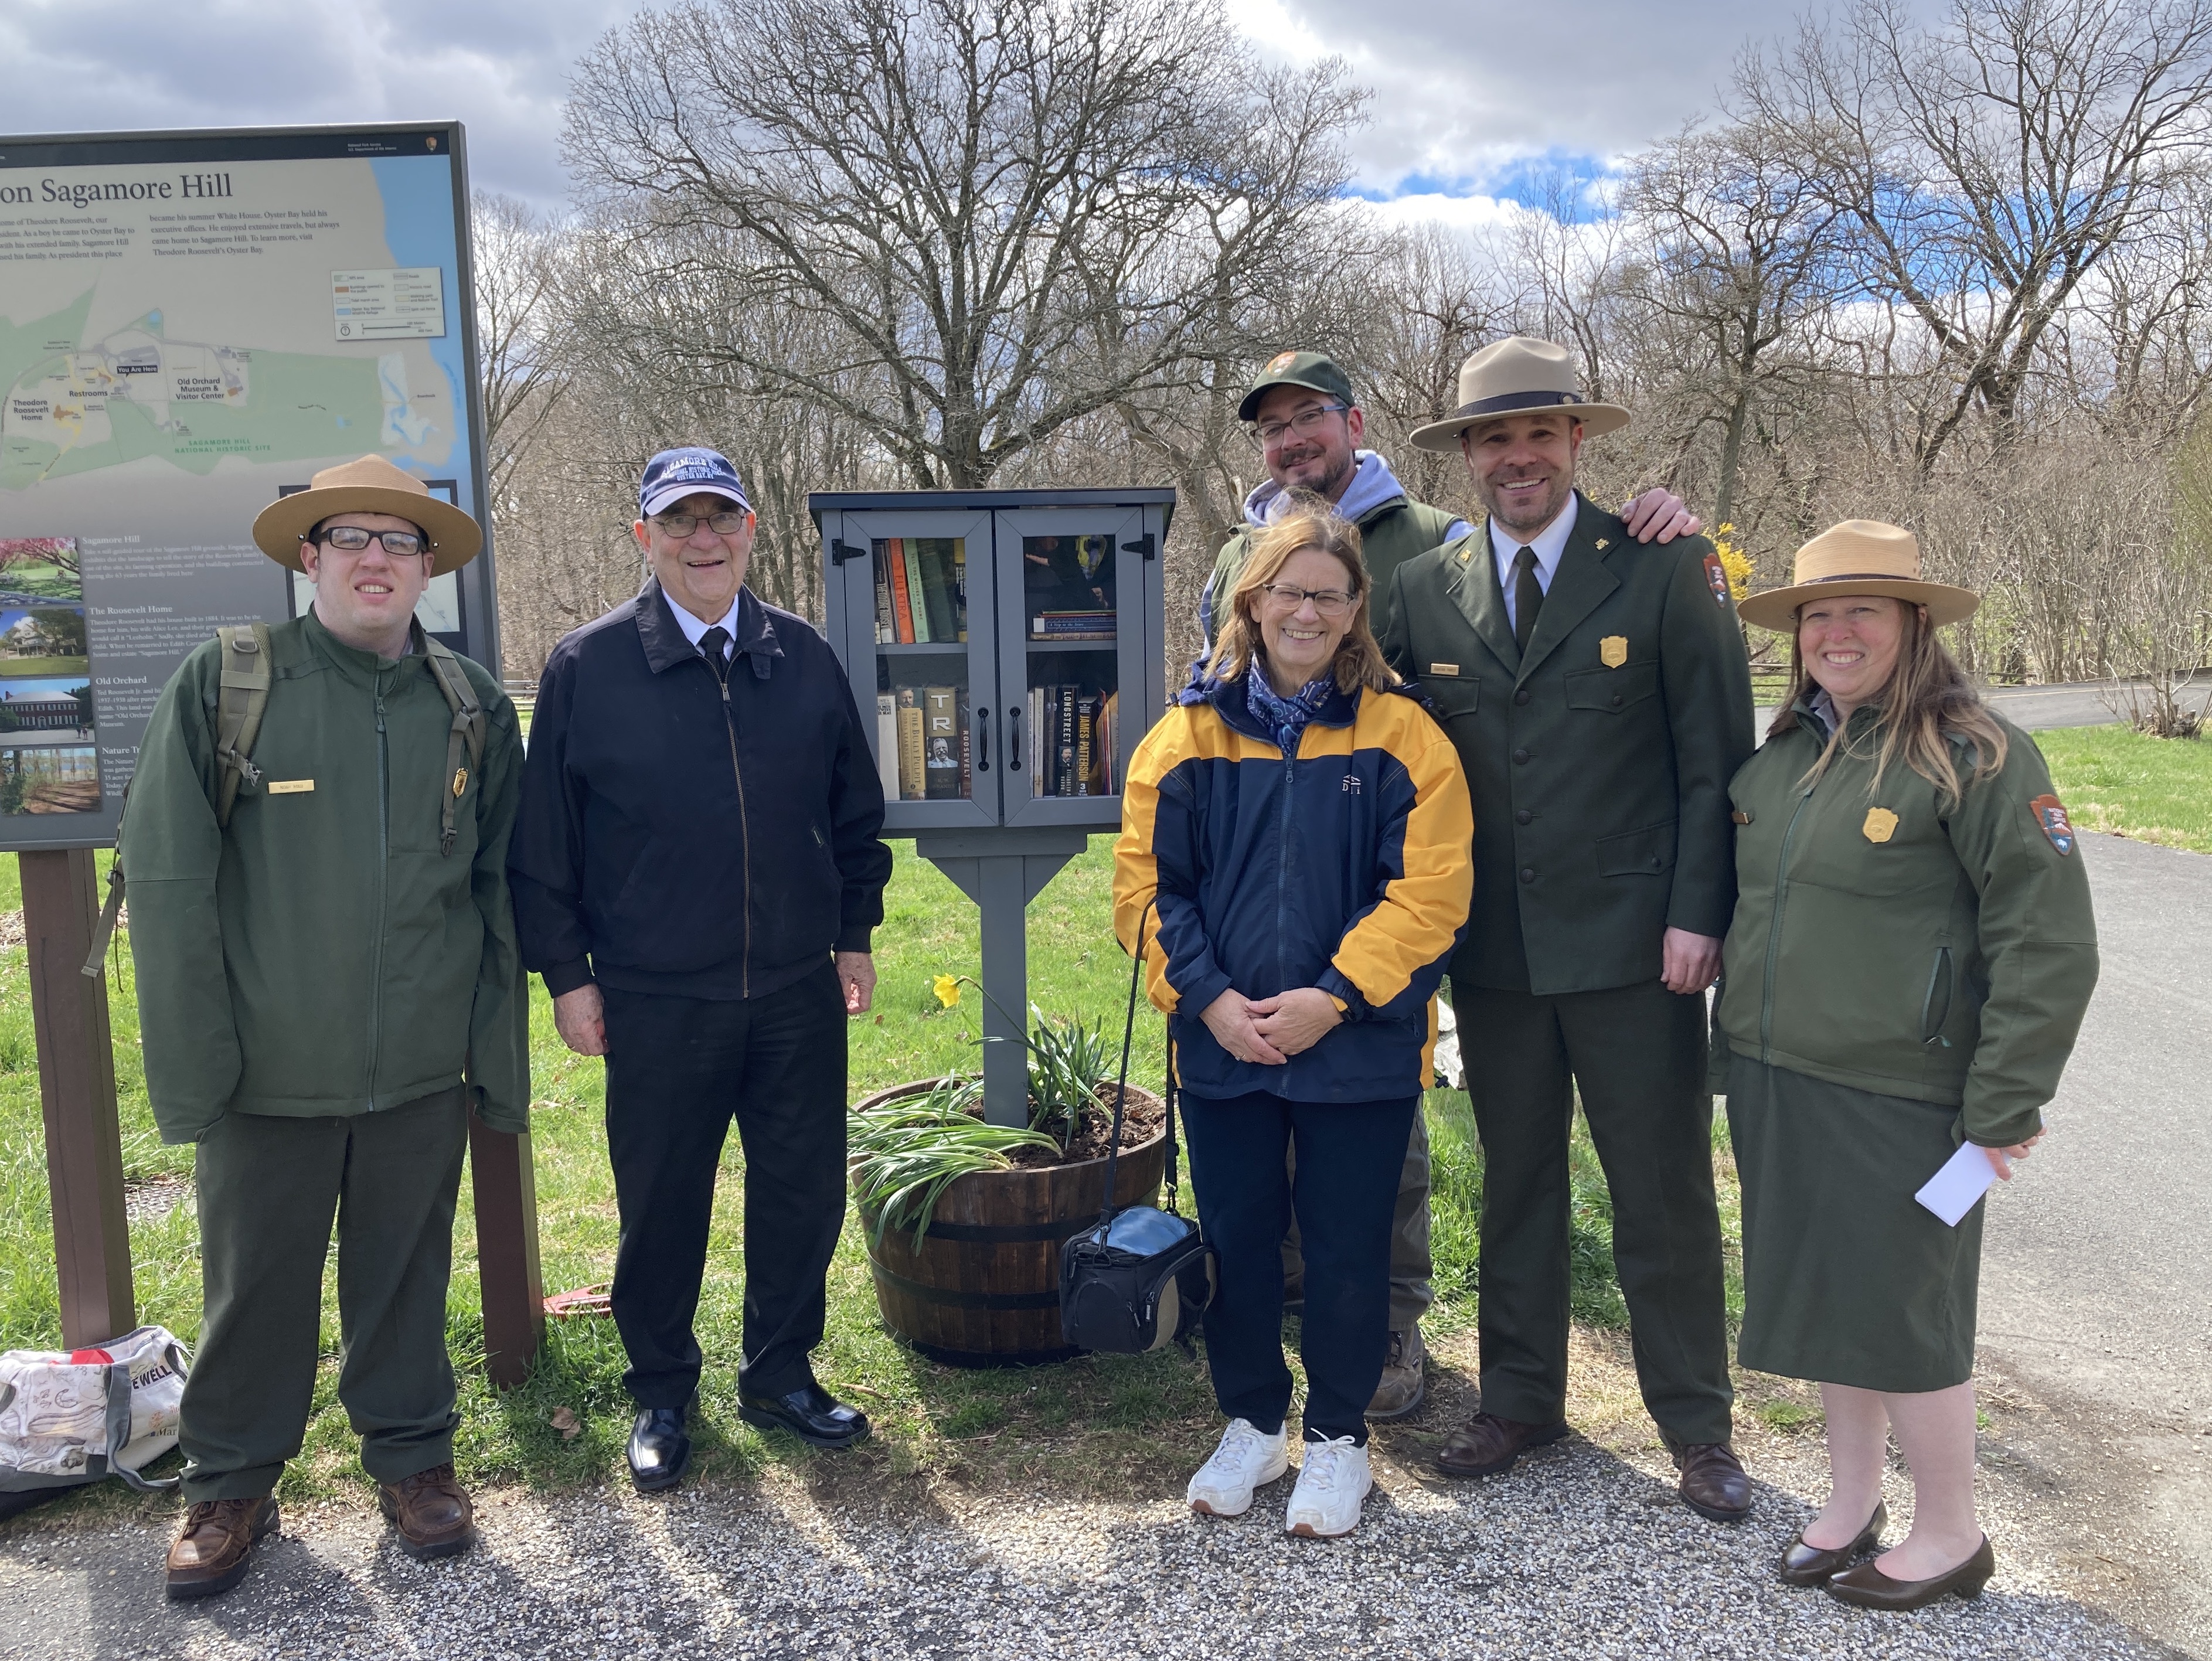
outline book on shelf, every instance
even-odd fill
[[[967,688],[958,689],[957,705],[959,735],[959,798],[973,799],[973,764],[971,737],[971,705]]]
[[[965,538],[956,538],[951,541],[953,579],[957,621],[957,639],[964,643],[968,639],[967,575]]]
[[[1095,694],[1079,694],[1076,700],[1074,781],[1074,794],[1085,797],[1093,794],[1092,782],[1095,739],[1094,727],[1099,700]]]
[[[890,581],[884,545],[878,539],[872,547],[875,601],[876,641],[878,644],[896,643],[897,640],[896,614]]]
[[[927,782],[924,758],[924,718],[917,689],[909,686],[896,689],[896,706],[899,794],[900,800],[916,800],[926,799]]]
[[[1028,763],[1032,796],[1040,797],[1046,794],[1044,726],[1044,688],[1033,686],[1028,691]]]
[[[950,685],[933,685],[921,688],[924,724],[925,795],[927,800],[953,800],[960,795],[959,733],[957,718],[957,689]]]
[[[915,538],[908,545],[915,549],[921,575],[923,594],[931,640],[939,642],[954,642],[959,634],[951,540],[945,538]]]
[[[877,695],[877,743],[876,756],[879,779],[885,801],[894,801],[900,798],[899,759],[896,697],[887,690]]]
[[[912,632],[910,638],[915,643],[930,643],[933,639],[922,581],[921,566],[916,538],[900,538],[894,541],[893,547],[900,549],[908,592]]]
[[[1056,741],[1054,794],[1063,797],[1079,794],[1075,773],[1078,689],[1071,684],[1063,684],[1057,689],[1055,722]]]
[[[913,643],[915,639],[901,538],[890,538],[876,543],[876,546],[883,551],[893,605],[895,643]]]
[[[1031,638],[1042,639],[1114,639],[1117,637],[1117,614],[1111,609],[1076,611],[1043,611],[1032,614]]]
[[[1118,748],[1118,692],[1107,694],[1097,712],[1093,745],[1095,762],[1094,794],[1110,795],[1119,793]]]

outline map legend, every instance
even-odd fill
[[[332,271],[331,276],[334,327],[337,339],[349,340],[443,337],[446,332],[441,269],[434,266]]]

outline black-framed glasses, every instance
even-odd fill
[[[700,516],[684,513],[671,513],[656,516],[655,522],[672,538],[683,540],[693,535],[702,520]],[[724,536],[738,534],[744,527],[747,515],[739,511],[724,511],[706,516],[704,521],[715,534]]]
[[[415,532],[386,531],[374,532],[361,526],[343,526],[325,528],[318,540],[328,546],[349,552],[364,551],[373,541],[380,543],[386,554],[396,557],[418,556],[427,551],[426,539]]]
[[[1321,429],[1325,416],[1345,412],[1352,406],[1338,403],[1320,405],[1300,411],[1286,421],[1269,422],[1256,424],[1252,429],[1255,438],[1262,448],[1271,447],[1291,433],[1308,437]]]
[[[1276,605],[1286,611],[1294,611],[1310,599],[1318,614],[1325,619],[1342,617],[1355,604],[1355,596],[1340,590],[1331,589],[1311,590],[1288,584],[1259,584],[1260,589]]]

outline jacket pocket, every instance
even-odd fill
[[[1480,683],[1475,678],[1430,676],[1419,678],[1419,685],[1433,702],[1440,717],[1446,719],[1457,715],[1471,715],[1477,712]]]
[[[1658,691],[1658,664],[1655,662],[1631,663],[1620,667],[1567,672],[1563,677],[1569,709],[1618,714],[1653,697]]]
[[[1953,1001],[1954,982],[1952,955],[1949,946],[1942,946],[1936,952],[1923,1001],[1921,1022],[1921,1042],[1923,1046],[1933,1046],[1942,1041],[1942,1047],[1948,1048],[1948,1042],[1942,1040],[1942,1031],[1948,1021]]]
[[[1595,843],[1599,873],[1602,877],[1661,874],[1674,867],[1676,853],[1676,821],[1670,821],[1600,839]]]

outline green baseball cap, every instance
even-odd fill
[[[1284,351],[1269,360],[1239,405],[1238,418],[1243,421],[1253,421],[1259,403],[1270,390],[1279,386],[1292,386],[1311,390],[1340,399],[1349,407],[1358,404],[1349,379],[1330,357],[1316,352]]]

